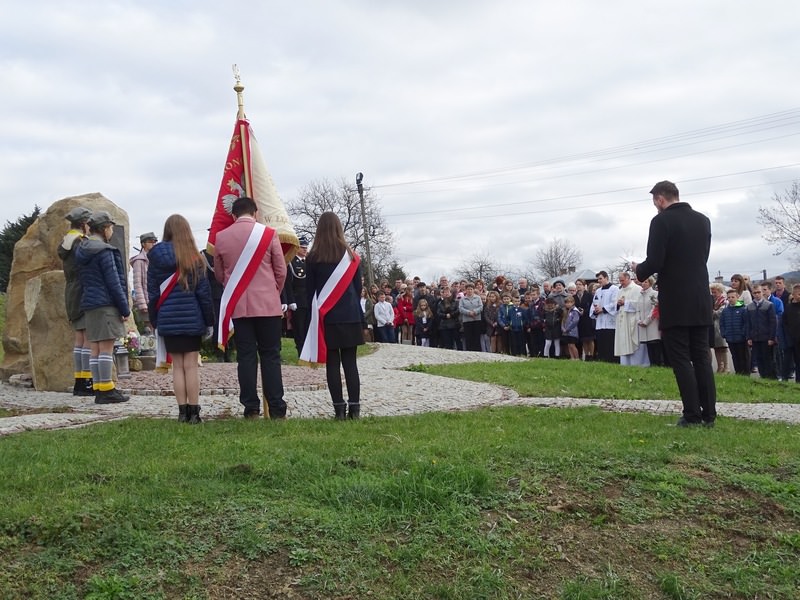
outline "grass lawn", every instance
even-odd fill
[[[680,400],[680,395],[671,369],[660,367],[632,367],[606,363],[548,359],[534,359],[520,362],[486,363],[439,365],[416,365],[413,370],[450,377],[497,384],[512,388],[524,397],[557,397],[631,399]],[[716,379],[718,402],[800,403],[800,386],[793,382],[782,382],[739,376],[732,374],[717,374]]]
[[[595,409],[562,410],[507,408],[452,414],[436,414],[342,422],[327,420],[251,421],[218,419],[193,428],[168,420],[131,419],[74,430],[27,433],[0,438],[0,598],[182,598],[377,598],[417,599],[543,598],[584,599],[797,598],[800,587],[800,427],[723,419],[715,429],[676,429],[671,418],[642,414],[605,413]]]

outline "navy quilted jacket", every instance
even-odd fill
[[[82,241],[75,252],[75,257],[82,289],[80,308],[85,311],[106,306],[113,306],[118,309],[122,317],[127,317],[130,313],[126,273],[119,250],[95,236],[90,236]]]
[[[160,285],[177,271],[177,265],[173,246],[171,242],[161,242],[153,247],[148,254],[149,264],[147,278],[149,299],[148,310],[151,322],[161,336],[173,336],[184,335],[191,336],[204,334],[206,329],[214,325],[214,314],[210,286],[204,269],[200,269],[195,289],[185,290],[177,283],[160,307],[156,308],[160,292]]]

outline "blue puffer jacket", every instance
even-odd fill
[[[160,285],[177,271],[177,264],[172,242],[161,242],[153,247],[148,254],[149,265],[147,278],[149,299],[148,310],[151,323],[158,328],[159,335],[168,337],[182,335],[190,336],[204,335],[206,328],[214,325],[214,313],[209,282],[204,269],[200,269],[195,289],[187,290],[176,284],[161,306],[156,308],[160,294]]]
[[[736,306],[727,305],[723,310],[720,315],[719,323],[721,336],[729,343],[741,343],[746,342],[748,335],[748,326],[747,309],[744,305]]]
[[[122,317],[127,317],[130,313],[126,273],[119,250],[94,235],[82,240],[75,253],[75,259],[78,266],[82,292],[80,308],[85,311],[106,306],[115,306]]]

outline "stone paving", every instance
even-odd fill
[[[512,390],[496,385],[459,380],[402,370],[416,364],[438,364],[497,361],[517,361],[521,359],[504,355],[472,352],[460,352],[404,345],[379,345],[375,352],[358,360],[362,383],[362,416],[393,416],[435,411],[458,411],[493,406],[532,406],[557,408],[595,406],[604,410],[645,412],[667,415],[680,415],[681,403],[674,401],[555,398],[522,398]],[[92,398],[74,397],[71,393],[40,392],[8,384],[0,384],[0,408],[23,411],[19,416],[0,418],[0,436],[29,430],[70,428],[135,416],[175,418],[178,412],[169,387],[170,376],[146,376],[134,386],[127,379],[118,385],[124,390],[129,385],[132,393],[130,402],[113,405],[95,405]],[[284,367],[285,396],[289,418],[327,418],[332,416],[330,398],[324,383],[324,369]],[[201,415],[207,418],[242,417],[242,410],[235,385],[235,365],[209,364],[201,367]],[[735,418],[800,424],[800,405],[776,404],[718,403],[718,415]]]

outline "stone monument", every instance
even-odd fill
[[[83,206],[93,211],[107,210],[118,225],[111,243],[118,247],[122,253],[124,265],[128,266],[129,222],[127,213],[98,192],[58,200],[41,214],[15,246],[6,299],[6,325],[3,337],[4,361],[0,369],[0,378],[6,380],[13,374],[32,373],[36,390],[65,391],[73,386],[72,351],[74,336],[67,320],[64,302],[64,277],[57,249],[69,227],[65,216],[72,208]]]

